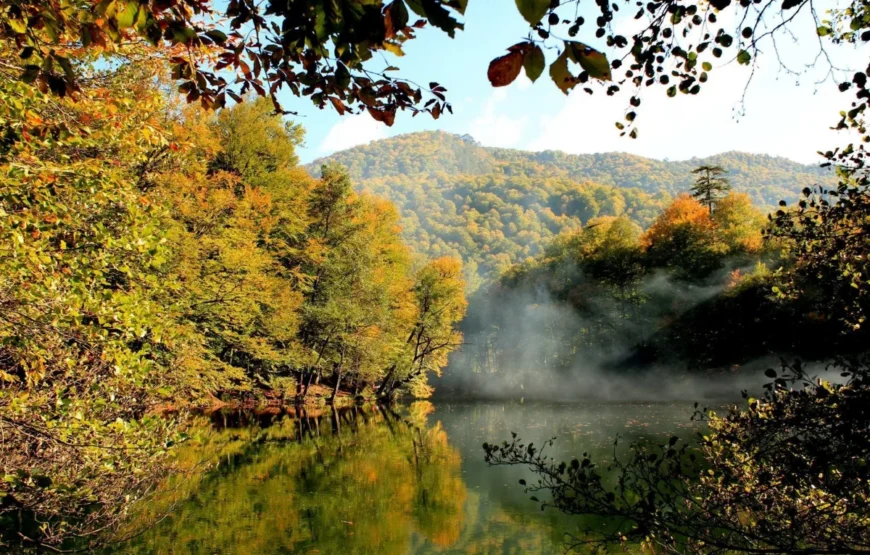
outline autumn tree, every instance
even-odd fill
[[[731,185],[729,179],[725,176],[726,172],[722,167],[704,165],[695,169],[692,173],[698,176],[691,190],[692,196],[704,204],[708,207],[711,215],[713,214],[714,207],[724,194],[731,190]]]
[[[295,175],[298,182],[298,158],[295,151],[304,141],[304,131],[300,125],[276,116],[272,105],[266,100],[251,96],[248,101],[219,112],[208,125],[219,148],[209,165],[209,171],[223,170],[239,175],[251,186],[274,191],[281,187],[290,187]]]
[[[594,253],[585,256],[585,267],[590,275],[598,279],[610,289],[619,313],[617,316],[624,326],[629,325],[630,314],[643,300],[638,286],[644,273],[641,244],[641,229],[624,216],[616,218],[603,218],[591,221],[586,229],[591,230],[599,236]]]
[[[147,64],[129,64],[122,58],[112,68],[82,68],[83,84],[74,102],[0,74],[0,125],[4,129],[0,149],[0,322],[0,466],[5,477],[0,492],[0,545],[56,550],[72,537],[79,537],[85,545],[116,529],[130,504],[147,493],[151,481],[167,469],[166,447],[177,439],[174,419],[151,416],[149,410],[172,394],[171,370],[177,333],[161,302],[160,275],[169,255],[161,223],[162,206],[144,194],[155,177],[150,161],[170,143],[171,133],[162,117],[167,101],[154,84],[155,68]],[[7,42],[0,43],[0,61],[15,58]]]
[[[564,233],[556,238],[545,250],[542,261],[548,278],[548,285],[556,298],[569,300],[575,309],[582,312],[605,297],[614,300],[613,311],[597,314],[605,321],[616,322],[627,319],[629,314],[641,301],[642,296],[637,288],[645,272],[641,240],[642,230],[625,215],[617,217],[607,216],[592,219],[581,230]],[[601,290],[593,293],[590,282],[594,282]],[[611,326],[602,322],[603,328]]]
[[[707,209],[688,194],[683,194],[667,207],[645,233],[642,240],[650,264],[656,267],[673,268],[682,277],[700,277],[708,274],[718,261],[714,249],[715,243],[714,226]]]
[[[401,341],[413,315],[412,278],[410,268],[410,254],[406,246],[399,240],[397,215],[394,207],[386,202],[363,194],[357,201],[360,205],[357,221],[357,231],[338,248],[335,254],[342,259],[336,273],[329,276],[329,284],[324,293],[337,310],[338,319],[333,344],[337,359],[333,361],[332,372],[334,400],[343,379],[351,392],[358,393],[383,378],[383,373],[401,346]]]
[[[299,248],[300,202],[304,202],[310,178],[296,171],[294,147],[298,142],[298,128],[285,125],[264,100],[238,105],[217,115],[194,108],[186,111],[176,130],[176,140],[186,146],[173,163],[166,166],[156,194],[167,203],[170,218],[165,223],[174,255],[168,274],[181,282],[173,294],[183,323],[189,327],[195,351],[185,358],[183,384],[211,396],[260,388],[285,389],[279,383],[287,368],[297,363],[301,353],[296,339],[302,298],[298,288],[298,275],[283,257]]]
[[[762,232],[767,224],[764,214],[754,206],[747,194],[731,192],[716,203],[716,209],[712,214],[711,219],[716,231],[717,242],[721,242],[729,254],[745,253],[749,254],[758,253],[763,247],[763,237]]]
[[[462,336],[454,327],[464,317],[467,307],[461,260],[446,257],[431,261],[417,272],[413,290],[416,304],[415,320],[409,331],[405,330],[408,335],[401,352],[389,369],[379,388],[379,397],[390,399],[402,388],[408,388],[417,396],[427,396],[431,391],[425,380],[429,372],[439,375],[446,363],[448,354],[461,345]]]
[[[303,309],[303,322],[300,337],[309,354],[309,362],[297,369],[297,398],[304,399],[308,388],[315,379],[322,376],[324,364],[330,373],[337,367],[339,376],[345,362],[341,342],[336,340],[345,332],[342,321],[348,308],[345,304],[354,302],[349,287],[354,276],[350,268],[355,263],[349,256],[354,245],[352,241],[359,231],[360,205],[346,173],[339,166],[323,167],[323,176],[312,190],[308,208],[309,225],[306,234],[307,245],[300,270],[309,277],[304,287],[305,301]]]

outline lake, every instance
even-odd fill
[[[137,536],[111,550],[115,553],[277,554],[284,553],[363,554],[448,553],[564,553],[563,535],[576,529],[576,521],[531,501],[517,481],[530,473],[522,468],[489,468],[483,461],[482,443],[507,440],[512,432],[537,444],[555,436],[554,457],[566,459],[587,452],[601,463],[612,456],[617,434],[625,442],[648,439],[665,442],[673,434],[689,437],[699,426],[691,421],[691,403],[555,404],[508,402],[442,403],[418,402],[389,409],[370,406],[334,411],[330,408],[302,411],[279,409],[251,412],[219,412],[197,418],[190,432],[191,440],[178,450],[178,464],[185,472],[168,479],[132,519],[126,532]]]

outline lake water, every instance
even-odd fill
[[[483,461],[482,443],[508,440],[512,431],[537,445],[554,436],[558,438],[552,452],[558,460],[588,452],[601,463],[613,455],[613,439],[619,434],[625,443],[642,439],[665,441],[671,435],[691,436],[698,428],[691,420],[692,404],[533,404],[514,402],[456,404],[419,402],[389,410],[368,406],[334,412],[328,407],[321,410],[215,413],[194,422],[191,441],[178,451],[179,463],[186,471],[163,484],[150,502],[132,519],[128,532],[139,535],[114,549],[116,553],[276,554],[281,553],[361,554],[452,553],[564,553],[563,535],[576,529],[576,521],[531,501],[517,481],[529,473],[521,468],[489,468]]]

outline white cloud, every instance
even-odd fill
[[[507,97],[507,88],[496,88],[485,101],[481,114],[469,123],[469,133],[478,141],[484,145],[498,147],[516,147],[523,138],[523,133],[529,120],[528,116],[514,117],[498,112],[500,107],[504,104]]]
[[[376,121],[367,114],[360,114],[344,117],[330,129],[318,148],[319,152],[326,154],[346,149],[380,139],[386,138],[387,134],[385,125]]]
[[[749,72],[734,64],[711,72],[708,84],[696,97],[678,94],[677,98],[667,98],[664,89],[652,89],[643,94],[636,121],[639,132],[638,140],[620,137],[614,123],[623,119],[632,90],[624,90],[613,97],[607,97],[601,89],[590,95],[577,88],[572,92],[557,113],[540,118],[538,134],[525,146],[532,150],[561,150],[572,153],[620,151],[656,158],[686,159],[695,156],[701,157],[732,150],[761,153],[786,157],[805,163],[820,162],[816,150],[830,148],[842,142],[830,128],[846,98],[829,82],[816,86],[808,79],[798,87],[793,81],[784,82],[769,71],[758,71],[746,95],[745,114],[740,114],[742,94]]]
[[[513,82],[515,87],[522,91],[526,90],[533,85],[532,81],[525,75],[525,71]]]
[[[654,87],[643,92],[637,115],[638,139],[620,138],[614,122],[622,121],[634,91],[625,86],[615,97],[606,97],[603,88],[593,87],[595,94],[590,96],[579,87],[557,104],[558,110],[539,117],[537,129],[530,129],[530,140],[522,146],[532,150],[554,149],[574,153],[621,151],[656,158],[686,159],[695,156],[701,157],[732,150],[776,155],[807,163],[820,162],[817,151],[832,148],[845,141],[829,128],[836,122],[839,111],[848,105],[853,93],[839,93],[834,80],[816,83],[826,77],[827,67],[821,62],[812,69],[803,65],[817,55],[816,37],[813,33],[807,41],[790,43],[786,49],[762,53],[754,63],[758,64],[742,105],[741,101],[750,73],[749,69],[734,62],[713,69],[709,74],[709,80],[697,96],[678,94],[676,98],[666,98],[664,87]],[[852,48],[828,49],[837,67],[862,67],[867,63]],[[635,31],[638,21],[620,20],[622,34],[628,35]],[[801,76],[782,70],[780,62],[800,71]],[[799,25],[816,26],[811,17],[806,15]],[[851,72],[837,74],[838,80],[851,78]]]

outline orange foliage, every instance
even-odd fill
[[[713,225],[708,209],[686,192],[675,199],[661,214],[641,238],[642,245],[646,248],[673,235],[674,231],[679,228],[693,228],[701,232],[712,231]]]

